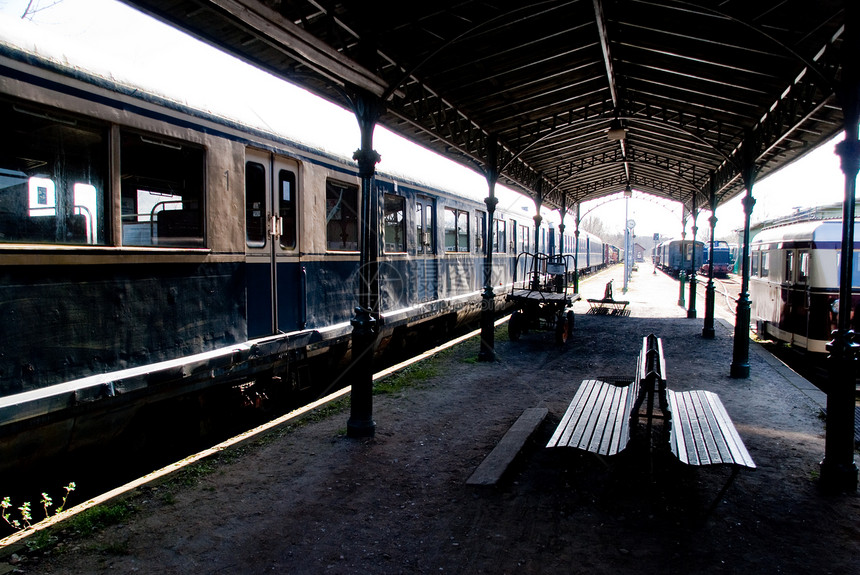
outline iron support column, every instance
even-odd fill
[[[678,307],[686,307],[685,290],[685,273],[682,267],[683,261],[683,252],[685,251],[686,227],[686,221],[684,217],[684,207],[682,203],[682,225],[680,253],[679,256],[681,260],[679,264],[679,270],[678,274],[679,282],[679,292]]]
[[[534,239],[535,245],[534,254],[538,254],[539,246],[540,228],[542,221],[542,217],[538,212],[533,218],[535,225],[535,230]],[[532,268],[533,274],[530,289],[537,291],[540,289],[538,269],[538,262],[536,257],[533,257],[532,262]]]
[[[379,214],[379,198],[374,186],[375,165],[381,158],[372,145],[373,132],[381,110],[379,100],[369,94],[360,94],[354,101],[354,110],[361,132],[361,146],[352,156],[358,162],[362,198],[360,236],[360,253],[358,305],[352,320],[351,407],[351,412],[347,424],[347,436],[353,438],[374,437],[376,424],[372,415],[372,378],[373,370],[372,361],[379,331],[378,236]]]
[[[697,293],[696,290],[697,285],[695,263],[695,252],[697,232],[698,232],[697,221],[698,214],[695,193],[693,198],[692,225],[691,258],[691,263],[689,283],[689,305],[687,313],[687,317],[691,319],[697,317],[696,302]]]
[[[735,329],[733,343],[733,358],[730,369],[730,376],[734,378],[748,378],[750,373],[749,356],[749,333],[750,317],[749,278],[750,250],[750,222],[755,200],[752,196],[752,191],[757,171],[750,151],[745,161],[742,174],[747,193],[743,200],[745,219],[743,239],[741,272],[742,276],[742,282],[741,291],[737,300]],[[751,147],[752,143],[748,139],[744,144],[745,148]]]
[[[853,309],[852,285],[853,257],[847,257],[846,253],[853,256],[855,197],[856,179],[860,162],[860,143],[857,138],[857,124],[850,128],[846,126],[846,139],[837,146],[845,179],[843,211],[843,226],[841,243],[839,305],[836,330],[832,332],[833,340],[827,344],[829,379],[827,393],[827,404],[825,440],[825,454],[820,466],[820,486],[829,492],[856,491],[858,482],[858,470],[854,457],[855,394],[858,344],[854,340],[856,334],[851,328],[851,316]]]
[[[625,195],[625,218],[624,222],[625,244],[624,278],[623,287],[623,293],[627,294],[628,288],[628,282],[630,274],[630,230],[627,225],[629,218],[629,196]]]
[[[715,334],[714,323],[715,301],[714,260],[715,228],[717,222],[717,218],[715,214],[716,204],[715,184],[713,178],[714,174],[712,173],[710,189],[710,207],[712,215],[709,219],[710,227],[709,250],[710,260],[707,285],[706,290],[705,315],[702,333],[702,337],[708,339],[715,339]]]
[[[566,196],[562,196],[562,205],[560,209],[559,208],[560,216],[558,246],[558,256],[560,262],[565,262],[564,255],[564,232],[566,227],[564,224],[564,218],[567,210],[566,205]],[[557,293],[563,293],[564,289],[567,287],[569,280],[566,273],[561,281],[564,283],[560,285],[556,284]]]
[[[579,294],[579,269],[578,262],[580,229],[579,231],[580,219],[580,203],[576,203],[575,229],[574,233],[575,237],[574,268],[574,292]]]
[[[542,217],[540,211],[542,204],[542,180],[538,180],[536,194],[535,203],[536,213],[533,219],[535,223],[534,232],[534,254],[538,254],[540,247],[539,241],[540,239],[540,228],[542,221]],[[530,288],[536,291],[540,289],[537,258],[533,256],[532,265],[532,280]]]
[[[860,122],[860,65],[855,58],[860,46],[860,11],[855,2],[846,2],[846,31],[843,49],[843,74],[840,94],[843,111],[845,138],[837,147],[845,180],[842,225],[839,302],[837,325],[833,340],[827,345],[830,379],[827,391],[827,406],[825,440],[825,454],[820,466],[820,487],[829,492],[852,492],[858,489],[858,469],[854,456],[855,397],[858,344],[854,341],[855,333],[851,328],[854,306],[852,292],[856,179],[860,168],[860,140],[857,135]]]
[[[495,188],[498,178],[497,144],[495,139],[491,138],[488,141],[488,152],[486,176],[488,184],[488,197],[484,200],[487,207],[487,219],[484,270],[484,286],[482,296],[482,306],[480,322],[481,329],[480,346],[478,357],[479,361],[495,361],[494,340],[495,299],[492,282],[492,268],[494,222],[494,212],[499,199],[495,197]]]

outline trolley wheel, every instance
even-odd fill
[[[557,344],[564,344],[568,340],[571,329],[571,324],[568,315],[561,315],[557,320],[555,334],[555,339]]]
[[[575,325],[575,318],[573,310],[568,310],[566,314],[568,321],[568,336],[570,337],[573,333]]]
[[[508,327],[509,339],[512,341],[518,341],[522,332],[524,318],[521,311],[517,310],[512,315],[508,323]]]

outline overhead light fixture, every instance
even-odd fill
[[[625,189],[623,193],[625,198],[629,198],[632,197],[632,190],[629,184],[625,187]]]
[[[622,140],[626,138],[627,131],[622,125],[620,121],[616,118],[611,121],[609,128],[607,132],[607,138],[612,141]]]

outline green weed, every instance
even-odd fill
[[[20,519],[13,517],[10,510],[13,506],[11,498],[7,496],[0,501],[0,517],[15,530],[19,530],[31,527],[33,519],[30,501],[25,502],[17,508],[20,515]],[[42,492],[40,502],[42,505],[46,519],[52,515],[50,509],[53,505],[53,501],[48,493]],[[61,505],[57,508],[55,513],[59,513],[64,509],[70,493],[76,489],[76,484],[73,481],[64,487],[65,493]]]
[[[85,536],[109,526],[115,525],[123,522],[137,510],[129,501],[121,501],[110,505],[102,505],[90,508],[69,519],[69,528],[82,536]]]
[[[59,538],[46,529],[35,533],[28,538],[26,542],[26,547],[30,552],[39,553],[53,548],[59,542]]]
[[[424,361],[410,366],[399,372],[390,376],[377,381],[374,385],[373,392],[376,395],[393,394],[408,388],[416,387],[425,381],[433,377],[437,374],[437,369],[430,361]]]

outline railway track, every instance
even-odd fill
[[[762,343],[767,350],[787,365],[819,388],[825,391],[830,377],[829,368],[823,358],[811,357],[801,350],[793,349],[781,344],[774,342],[763,341]],[[718,305],[715,314],[720,315],[725,319],[735,321],[737,300],[740,292],[740,280],[737,276],[731,275],[727,278],[714,278]],[[706,295],[707,280],[697,284],[697,292],[703,299]],[[860,398],[860,378],[857,380],[857,393]],[[755,327],[751,324],[751,330],[755,331]]]
[[[731,275],[727,278],[714,278],[716,299],[715,300],[715,313],[733,321],[736,313],[736,304],[740,289],[740,282]],[[706,278],[697,279],[697,293],[704,303],[706,295],[706,291],[708,279]]]

